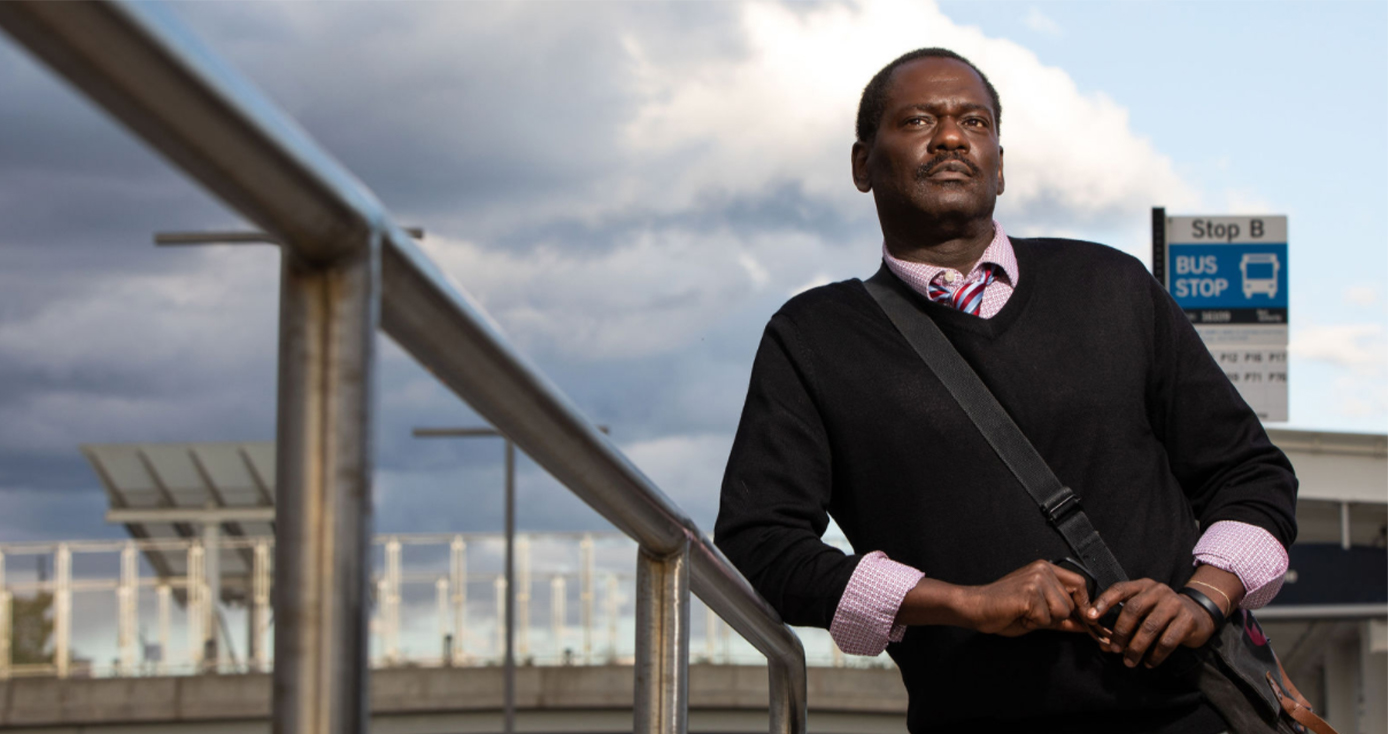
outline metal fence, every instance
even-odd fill
[[[92,540],[0,544],[0,680],[13,677],[126,677],[270,672],[273,668],[273,537],[219,537],[212,548],[206,539]],[[506,615],[505,537],[499,533],[377,535],[370,550],[372,612],[368,650],[371,668],[501,666],[505,663]],[[517,659],[522,666],[631,665],[636,545],[623,534],[606,532],[520,533],[515,545],[517,601],[513,633]],[[731,633],[712,610],[692,601],[690,654],[695,663],[756,664],[762,655]],[[844,657],[824,630],[804,630],[809,665],[878,667],[891,664],[884,658]],[[214,581],[218,554],[222,565],[235,555],[249,559],[249,573]],[[6,646],[15,638],[26,638],[20,657]],[[41,619],[52,627],[35,629]]]
[[[772,732],[806,731],[806,672],[801,642],[691,521],[543,376],[509,345],[482,310],[425,255],[372,193],[244,78],[218,58],[161,7],[113,2],[50,3],[38,1],[0,3],[0,27],[217,196],[276,239],[282,250],[277,437],[277,502],[273,727],[276,732],[366,732],[368,718],[368,649],[373,387],[376,362],[372,344],[378,327],[549,472],[640,545],[636,573],[635,731],[684,732],[687,728],[690,589],[769,658]]]

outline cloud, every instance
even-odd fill
[[[1026,26],[1032,30],[1047,36],[1058,37],[1063,35],[1063,30],[1057,22],[1043,13],[1039,8],[1032,6],[1029,10],[1023,21]]]
[[[1349,369],[1360,375],[1388,375],[1388,339],[1381,324],[1360,323],[1356,324],[1316,325],[1295,329],[1288,350],[1295,356],[1307,359],[1326,362]]]
[[[1354,285],[1345,289],[1344,294],[1344,300],[1348,303],[1353,305],[1366,307],[1371,306],[1378,300],[1378,289],[1371,285]]]
[[[625,42],[647,96],[626,129],[626,144],[677,173],[661,186],[666,207],[686,206],[708,191],[749,195],[791,182],[811,199],[834,207],[845,217],[871,217],[871,201],[850,186],[848,163],[855,109],[863,82],[896,55],[918,46],[943,45],[961,52],[985,69],[1000,91],[1005,110],[1002,133],[1007,152],[1008,190],[1000,200],[1000,217],[1018,232],[1057,226],[1114,229],[1139,221],[1154,201],[1180,209],[1198,201],[1198,193],[1175,173],[1171,160],[1131,127],[1127,110],[1099,92],[1083,92],[1064,70],[1043,65],[1033,52],[1011,41],[988,37],[976,28],[957,25],[931,4],[866,3],[825,5],[797,12],[781,5],[749,4],[742,6],[741,23],[748,50],[741,58],[714,57],[695,68],[668,69],[649,57],[649,44],[628,36]]]

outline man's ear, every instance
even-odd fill
[[[868,167],[869,148],[860,141],[853,144],[851,154],[851,160],[852,174],[855,186],[860,192],[867,193],[871,191],[871,180]]]
[[[999,150],[999,163],[997,179],[997,194],[1000,195],[1005,191],[1005,181],[1003,171],[1003,156],[1004,150],[1000,145]]]

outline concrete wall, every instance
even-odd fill
[[[263,674],[244,675],[93,679],[23,678],[0,682],[0,727],[9,732],[42,732],[46,734],[124,734],[128,732],[219,734],[259,734],[269,731],[270,677]],[[500,668],[382,669],[372,673],[373,732],[380,734],[463,734],[501,731],[502,673]],[[630,732],[634,674],[630,667],[596,666],[592,667],[532,667],[517,669],[518,732]],[[896,669],[811,668],[809,672],[810,727],[813,732],[856,734],[905,731],[906,694]],[[706,732],[765,732],[768,682],[765,667],[696,665],[690,667],[691,730]]]

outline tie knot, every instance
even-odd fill
[[[985,289],[996,280],[993,263],[983,263],[977,269],[976,274],[956,284],[944,283],[945,274],[941,273],[929,283],[928,296],[931,300],[972,315],[979,315]]]

